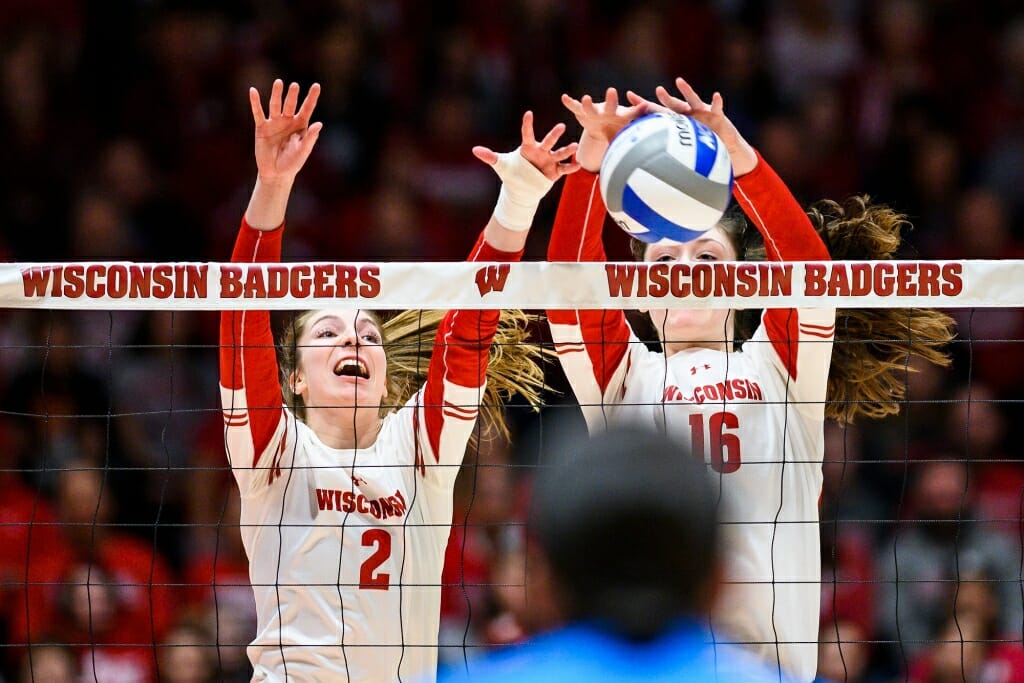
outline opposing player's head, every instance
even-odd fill
[[[734,205],[723,216],[716,225],[692,241],[682,242],[663,240],[653,243],[647,243],[634,238],[631,242],[631,250],[637,260],[649,262],[695,262],[738,261],[747,259],[747,222],[739,207]],[[680,350],[693,347],[708,347],[730,351],[735,335],[735,317],[732,309],[652,309],[648,313],[668,356]]]
[[[562,438],[558,465],[538,471],[530,527],[563,591],[567,616],[572,619],[595,619],[628,638],[645,639],[658,635],[671,622],[683,616],[706,614],[713,600],[718,578],[718,541],[716,497],[705,467],[687,455],[686,447],[656,432],[638,428],[616,428],[592,439]]]
[[[380,320],[375,314],[367,310],[337,308],[309,311],[299,314],[286,328],[281,345],[282,355],[281,361],[282,383],[287,403],[302,417],[311,407],[361,407],[378,409],[388,392],[388,366]]]

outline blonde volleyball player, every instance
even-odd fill
[[[515,389],[534,399],[542,380],[536,349],[517,344],[506,346],[489,366],[488,353],[496,333],[506,341],[525,336],[525,328],[492,311],[459,310],[432,317],[438,331],[429,364],[417,354],[431,345],[421,329],[430,312],[400,315],[386,323],[368,311],[333,307],[299,315],[286,332],[279,369],[268,311],[223,312],[221,316],[221,387],[227,452],[241,495],[241,528],[257,605],[258,630],[248,650],[256,681],[410,681],[435,677],[442,564],[452,518],[454,482],[482,403],[494,404]],[[292,184],[316,143],[322,124],[309,122],[320,91],[314,84],[299,107],[299,85],[274,81],[266,114],[257,91],[250,89],[258,177],[236,241],[232,262],[277,262],[280,258],[285,209]],[[472,251],[471,261],[511,261],[519,259],[537,203],[558,177],[577,168],[569,160],[577,145],[552,149],[565,127],[560,123],[538,143],[533,136],[532,115],[523,118],[522,145],[517,151],[500,155],[479,147],[473,152],[494,166],[503,183],[494,213]],[[420,387],[418,363],[427,369],[425,383]]]
[[[681,438],[718,474],[723,502],[727,587],[715,613],[718,638],[742,642],[802,682],[814,679],[817,655],[820,567],[818,503],[822,483],[823,423],[827,417],[846,422],[858,416],[877,417],[897,410],[909,353],[943,365],[949,361],[939,348],[951,338],[952,320],[936,311],[875,309],[840,312],[824,309],[768,309],[745,328],[743,316],[729,309],[649,310],[663,351],[650,351],[632,332],[622,311],[548,311],[556,351],[592,431],[620,421],[648,423]],[[714,130],[726,144],[733,166],[735,207],[713,228],[693,242],[634,243],[634,255],[646,261],[691,261],[874,259],[890,258],[898,246],[903,217],[858,197],[841,204],[821,202],[805,214],[783,182],[725,116],[720,94],[707,104],[680,78],[681,100],[658,88],[659,105],[630,94],[631,106],[617,106],[617,93],[610,88],[603,104],[562,97],[584,128],[577,159],[584,169],[566,181],[547,255],[553,261],[604,261],[602,238],[605,213],[596,173],[610,140],[628,121],[652,109],[668,109],[692,116]]]

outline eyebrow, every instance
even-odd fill
[[[312,320],[312,324],[316,324],[322,321],[326,320],[343,321],[340,316],[332,314],[326,314]],[[375,319],[367,315],[363,315],[356,320],[356,324],[359,325],[365,323],[369,323],[377,326]]]
[[[693,243],[707,243],[709,242],[721,246],[726,246],[723,242],[713,237],[699,237],[695,239],[694,238]]]
[[[329,320],[335,321],[339,321],[342,319],[338,316],[334,315],[324,315],[320,317],[315,318],[311,321],[309,326],[312,327],[322,322]]]

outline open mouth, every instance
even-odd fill
[[[336,365],[333,372],[337,376],[344,376],[355,377],[365,379],[369,379],[369,373],[364,363],[358,359],[351,358],[343,360]]]

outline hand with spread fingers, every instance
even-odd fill
[[[595,102],[590,95],[584,95],[579,101],[566,94],[562,95],[561,100],[566,109],[573,113],[583,130],[576,159],[584,169],[590,172],[598,172],[605,152],[615,135],[633,120],[651,111],[651,105],[647,101],[629,106],[620,105],[616,88],[607,88],[604,102]]]
[[[627,92],[627,98],[633,105],[646,107],[648,111],[657,111],[687,115],[705,125],[717,134],[729,152],[735,178],[751,172],[757,164],[757,156],[753,148],[742,136],[724,112],[724,102],[720,93],[714,92],[710,103],[704,102],[688,82],[678,76],[674,82],[683,99],[672,95],[662,85],[656,88],[657,103],[648,100],[631,91]]]
[[[313,83],[300,107],[298,103],[300,88],[298,83],[292,82],[284,94],[283,80],[277,79],[273,83],[268,104],[268,113],[264,111],[259,92],[255,87],[250,88],[249,97],[255,125],[255,155],[259,176],[265,182],[293,180],[307,160],[317,140],[322,127],[320,122],[310,124],[310,119],[319,97],[320,85]]]
[[[498,167],[503,157],[517,153],[532,165],[548,179],[553,182],[562,176],[577,171],[580,165],[570,161],[578,146],[575,142],[557,149],[553,148],[566,129],[565,123],[558,123],[547,133],[541,141],[536,140],[533,123],[533,113],[527,110],[523,117],[521,133],[522,138],[520,147],[512,152],[500,154],[484,146],[475,146],[472,151],[477,158],[495,167],[496,172],[504,180],[502,169]]]
[[[558,179],[579,169],[580,165],[571,159],[579,147],[575,142],[555,149],[556,144],[567,128],[563,123],[556,124],[540,141],[536,141],[532,112],[526,111],[522,120],[520,147],[510,152],[498,153],[484,146],[475,146],[472,151],[477,158],[492,166],[503,183],[493,215],[500,227],[510,231],[524,234],[529,230],[538,204]],[[492,233],[489,238],[497,239],[506,244],[503,239]]]

